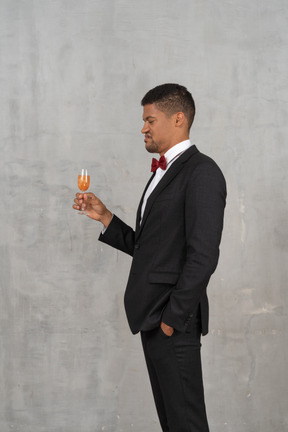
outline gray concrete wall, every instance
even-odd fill
[[[39,432],[155,432],[159,429],[138,336],[130,335],[123,308],[123,293],[131,259],[97,242],[100,226],[87,218],[78,216],[71,208],[79,169],[87,165],[91,173],[91,188],[122,218],[132,225],[140,194],[149,176],[150,155],[146,154],[140,131],[142,111],[139,102],[147,89],[164,82],[179,82],[192,90],[197,106],[197,114],[191,138],[201,151],[213,157],[223,169],[228,183],[228,199],[220,265],[209,286],[211,305],[210,334],[203,341],[203,363],[208,413],[212,432],[284,432],[288,430],[287,405],[287,198],[288,6],[286,0],[220,0],[133,0],[0,0],[0,89],[1,207],[0,258],[1,262],[0,335],[0,431]]]

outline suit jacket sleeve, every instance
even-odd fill
[[[109,245],[130,255],[133,256],[134,247],[135,243],[135,233],[133,229],[122,221],[114,214],[113,217],[109,225],[104,233],[99,236],[100,241]]]
[[[199,165],[195,170],[189,182],[186,190],[184,215],[185,225],[185,236],[186,250],[185,261],[177,284],[175,288],[172,292],[168,303],[162,315],[162,319],[166,324],[183,331],[185,331],[197,310],[200,301],[206,294],[206,290],[210,277],[216,268],[219,256],[219,248],[223,226],[223,217],[225,205],[226,193],[226,184],[222,173],[216,164],[212,163],[204,163]]]

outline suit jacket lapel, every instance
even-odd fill
[[[141,210],[143,199],[146,191],[154,175],[150,179],[145,189],[141,199],[137,214],[136,238],[138,238],[145,224],[148,214],[149,214],[155,200],[162,191],[174,178],[181,170],[186,162],[190,157],[198,152],[198,150],[194,144],[188,149],[175,161],[162,178],[153,191],[149,197],[147,201],[144,213],[142,222],[140,227]]]
[[[143,201],[146,191],[148,188],[151,182],[155,175],[155,171],[150,178],[143,192],[139,205],[137,210],[136,223],[136,233],[140,226],[141,216],[141,212]]]

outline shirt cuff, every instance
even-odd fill
[[[103,227],[101,233],[103,236],[104,234],[108,228],[109,227],[110,223],[106,228],[103,224]],[[114,216],[114,214],[112,214],[112,218],[110,222],[111,223],[112,220]]]

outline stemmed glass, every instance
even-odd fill
[[[81,172],[82,173],[78,175],[78,186],[80,190],[83,194],[88,190],[90,183],[90,175],[88,175],[88,170],[86,169],[82,169]],[[80,211],[79,210],[79,214],[84,215],[86,215],[86,213],[83,207],[83,203],[84,199],[82,201],[82,207]]]

